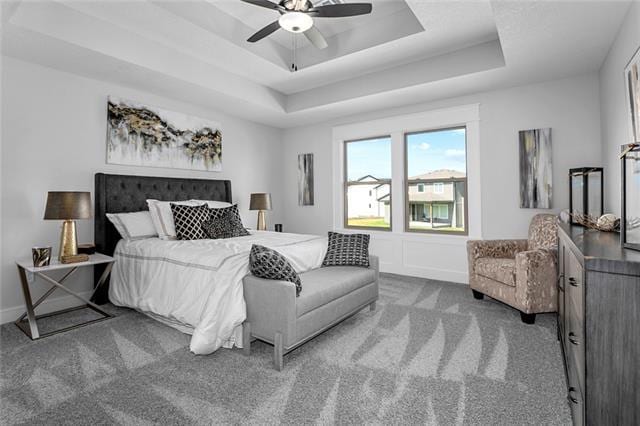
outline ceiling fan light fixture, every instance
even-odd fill
[[[313,25],[313,19],[308,15],[304,13],[298,12],[290,12],[282,15],[279,19],[279,23],[281,27],[287,31],[294,33],[302,33],[310,29]]]

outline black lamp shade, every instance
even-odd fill
[[[252,193],[250,199],[250,210],[271,210],[271,197],[270,193]]]
[[[91,196],[89,192],[68,192],[50,191],[48,194],[44,217],[45,220],[59,220],[82,219],[91,219],[93,216],[92,209]]]

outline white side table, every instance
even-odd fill
[[[97,253],[90,256],[88,261],[68,264],[64,264],[52,259],[50,266],[34,267],[31,259],[16,261],[26,306],[26,312],[15,321],[16,325],[33,340],[45,337],[111,318],[112,316],[93,303],[64,286],[63,282],[80,268],[102,264],[107,264],[105,269],[94,289],[94,294],[103,285],[111,270],[115,259],[106,255]],[[84,308],[90,308],[102,315],[100,318],[49,332],[40,335],[36,320]],[[44,315],[36,316],[34,310],[57,289],[60,289],[83,301],[85,305],[49,313]],[[53,285],[44,294],[33,304],[27,274],[27,273],[33,274]],[[46,272],[70,269],[62,278],[57,281],[45,274]],[[26,316],[29,325],[23,321]]]

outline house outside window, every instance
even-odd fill
[[[345,173],[344,192],[345,211],[344,216],[344,228],[358,228],[384,230],[391,230],[391,137],[386,135],[381,137],[344,142]]]
[[[467,235],[467,206],[466,127],[432,130],[405,134],[405,167],[406,185],[405,230],[412,232],[425,232]]]

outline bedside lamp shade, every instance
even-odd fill
[[[92,213],[91,197],[89,192],[56,192],[50,191],[48,194],[44,217],[45,220],[58,220],[81,219],[92,219]]]
[[[270,193],[252,193],[250,199],[250,210],[271,210],[271,197]]]
[[[250,199],[250,210],[258,210],[257,230],[266,230],[265,210],[271,210],[271,197],[270,193],[252,193]]]
[[[74,219],[88,219],[92,218],[92,206],[90,192],[58,192],[50,191],[48,194],[44,217],[45,220],[63,220],[60,242],[59,258],[62,262],[66,258],[77,256],[77,233]]]

